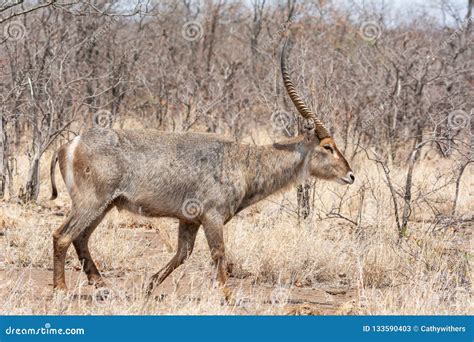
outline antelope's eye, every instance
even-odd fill
[[[333,153],[333,149],[331,145],[324,145],[323,148],[327,150],[332,153]]]

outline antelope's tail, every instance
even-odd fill
[[[58,151],[60,150],[56,150],[53,155],[50,166],[51,189],[51,195],[50,200],[54,200],[57,198],[58,194],[55,178],[55,169],[58,159]]]

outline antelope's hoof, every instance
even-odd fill
[[[153,282],[150,282],[145,292],[145,297],[149,299],[151,299],[154,289],[154,285]]]
[[[164,294],[157,294],[159,295],[155,295],[147,297],[149,300],[158,301],[156,302],[161,302],[165,300],[168,295]]]
[[[64,284],[60,284],[58,285],[54,285],[53,290],[54,293],[67,293],[68,291],[68,289],[66,285]]]
[[[231,289],[227,287],[224,287],[223,290],[225,301],[229,306],[234,306],[237,304],[235,298]]]
[[[102,288],[106,288],[107,287],[105,281],[100,277],[89,278],[88,283],[90,285],[94,285],[96,289]]]
[[[228,262],[226,266],[226,271],[228,276],[232,276],[233,274],[234,264],[230,262]]]

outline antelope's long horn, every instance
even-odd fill
[[[290,77],[287,65],[287,47],[289,39],[288,35],[284,44],[281,55],[281,69],[283,81],[286,89],[290,98],[300,114],[306,119],[312,119],[315,125],[315,131],[319,139],[321,140],[330,136],[328,129],[325,126],[307,106],[297,92]]]

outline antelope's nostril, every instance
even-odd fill
[[[340,180],[342,183],[343,184],[353,184],[355,180],[355,176],[352,171],[350,171],[346,173],[345,177],[340,178]]]

